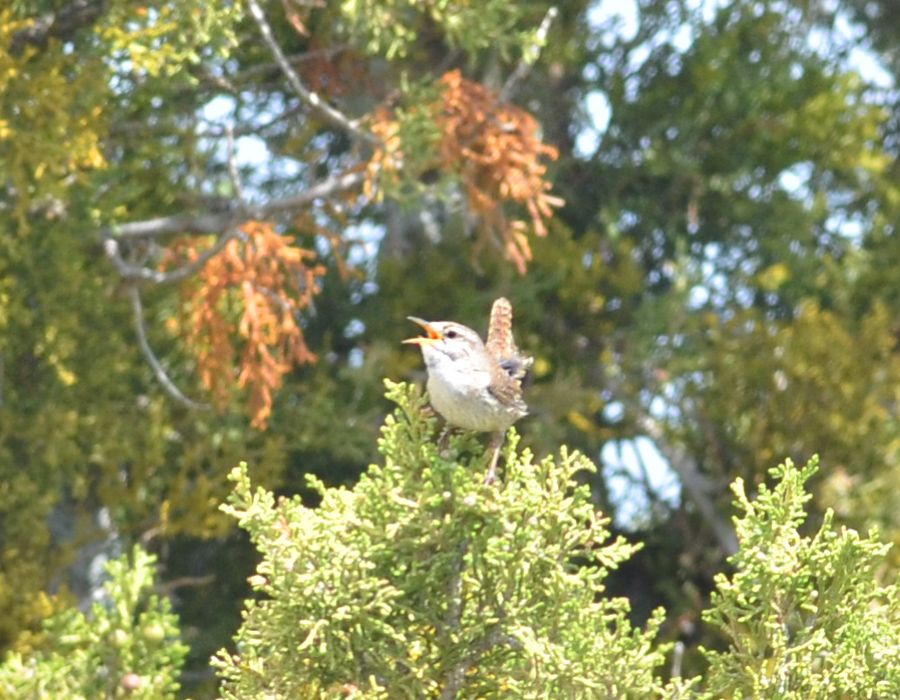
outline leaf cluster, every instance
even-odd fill
[[[607,576],[640,549],[610,535],[608,521],[598,514],[583,477],[595,468],[585,457],[563,449],[557,457],[538,461],[510,434],[503,484],[485,485],[482,478],[487,457],[472,434],[455,435],[444,444],[435,441],[437,423],[416,387],[387,382],[387,395],[398,406],[385,423],[379,446],[384,463],[372,466],[353,488],[331,488],[309,476],[311,507],[299,496],[277,499],[267,488],[253,487],[246,463],[232,470],[234,491],[223,509],[239,520],[261,555],[234,649],[216,655],[223,698],[409,697],[616,698],[888,698],[900,692],[900,586],[879,584],[888,546],[847,528],[835,529],[831,513],[807,536],[808,481],[818,468],[816,459],[799,469],[790,460],[770,471],[774,486],[762,485],[751,500],[740,478],[732,485],[739,514],[735,522],[741,549],[732,557],[733,575],[719,574],[705,621],[725,635],[726,648],[700,650],[710,665],[699,677],[663,681],[660,667],[671,646],[659,641],[663,612],[655,611],[642,630],[631,623],[631,601],[608,595]],[[70,609],[51,617],[36,651],[11,653],[0,668],[0,688],[6,697],[173,697],[186,648],[177,639],[177,625],[167,600],[152,592],[153,558],[136,548],[132,554],[110,563],[103,598],[86,614]]]
[[[375,193],[377,182],[382,194],[412,199],[411,195],[434,191],[446,193],[452,191],[451,183],[456,183],[470,213],[479,223],[479,236],[475,248],[476,255],[489,246],[501,249],[522,275],[532,258],[528,231],[541,238],[548,234],[547,223],[564,201],[549,193],[552,187],[547,178],[547,162],[557,159],[558,151],[542,141],[538,124],[528,112],[514,105],[505,104],[498,93],[478,83],[464,78],[458,69],[445,73],[434,87],[415,90],[406,98],[416,106],[393,110],[381,109],[376,112],[372,128],[382,141],[368,164],[366,190]],[[510,206],[520,210],[527,219],[510,219],[506,211]],[[439,188],[427,181],[439,172],[444,186]]]
[[[231,238],[220,253],[206,263],[191,283],[185,286],[181,319],[173,319],[170,325],[179,329],[196,355],[201,382],[222,406],[230,399],[232,381],[249,392],[249,409],[254,427],[265,428],[271,412],[274,391],[280,388],[284,375],[296,364],[315,362],[315,356],[308,348],[296,317],[308,306],[319,289],[319,280],[325,268],[314,263],[316,252],[294,244],[294,237],[278,234],[271,222],[250,221],[242,225],[239,234]],[[194,263],[205,251],[193,237],[175,243],[164,261],[165,266],[179,257]],[[242,345],[238,353],[236,337]]]
[[[799,534],[806,517],[804,506],[811,498],[803,487],[819,466],[815,458],[802,468],[796,468],[790,461],[770,471],[777,484],[771,489],[761,484],[756,500],[750,501],[740,478],[732,486],[741,515],[735,520],[741,550],[731,559],[737,570],[733,576],[718,575],[711,608],[703,617],[722,631],[729,641],[728,651],[704,651],[710,663],[706,684],[708,697],[776,697],[788,700],[839,698],[897,698],[900,690],[900,585],[879,586],[877,580],[889,546],[878,541],[877,531],[867,538],[848,528],[834,529],[832,512],[828,511],[812,537]]]
[[[528,450],[519,451],[515,433],[505,451],[507,466],[503,485],[487,487],[481,480],[486,457],[471,435],[455,436],[443,447],[434,442],[435,424],[416,388],[388,382],[388,396],[399,405],[386,421],[380,445],[385,464],[372,466],[353,489],[329,489],[312,477],[308,483],[321,502],[311,509],[299,497],[278,500],[266,489],[253,490],[246,464],[234,470],[235,491],[226,508],[250,534],[263,559],[251,581],[262,597],[248,601],[235,652],[221,651],[216,659],[225,698],[272,697],[544,697],[793,698],[894,697],[900,690],[900,587],[878,583],[889,546],[847,528],[835,529],[829,512],[811,537],[802,533],[811,495],[804,486],[819,467],[816,459],[799,469],[789,461],[771,471],[774,487],[761,486],[755,499],[748,498],[741,478],[734,483],[740,551],[731,559],[735,573],[719,575],[705,621],[725,636],[727,649],[700,649],[710,666],[702,675],[663,683],[659,667],[670,646],[658,642],[662,611],[652,614],[643,631],[632,626],[630,601],[609,597],[604,584],[609,573],[635,554],[638,547],[610,537],[607,521],[598,515],[582,477],[594,467],[583,457],[563,450],[557,459],[535,461]]]
[[[236,488],[226,508],[249,533],[263,558],[250,582],[265,597],[248,601],[235,653],[221,651],[216,661],[223,679],[223,697],[317,697],[341,691],[358,693],[358,697],[491,697],[639,697],[658,685],[652,673],[663,657],[651,647],[662,618],[655,614],[644,632],[629,623],[627,601],[604,596],[604,581],[609,571],[631,555],[636,547],[609,536],[608,521],[597,514],[587,486],[576,478],[594,467],[583,456],[563,451],[558,458],[535,461],[529,450],[518,452],[514,435],[506,449],[506,472],[502,488],[483,484],[484,455],[469,436],[452,437],[445,451],[432,442],[437,422],[424,414],[425,400],[407,384],[388,384],[388,395],[399,407],[387,420],[379,446],[385,464],[372,466],[353,489],[329,489],[313,478],[309,484],[322,500],[316,508],[307,507],[299,497],[277,500],[266,490],[252,488],[246,465],[231,473]]]
[[[521,26],[536,26],[540,21],[541,3],[511,3],[500,0],[488,0],[477,4],[461,0],[439,0],[423,3],[412,0],[344,0],[341,9],[350,32],[361,41],[367,52],[383,55],[389,59],[404,58],[427,42],[444,42],[448,47],[475,54],[491,48],[499,50],[505,55],[520,51],[533,37],[533,30],[524,30]]]
[[[39,700],[65,697],[75,700],[98,698],[132,698],[155,700],[175,698],[179,687],[178,677],[188,648],[180,641],[177,619],[171,611],[170,601],[152,590],[156,573],[154,557],[135,546],[131,554],[109,562],[106,567],[108,578],[102,589],[102,599],[93,604],[88,614],[69,608],[46,619],[43,644],[31,654],[11,652],[0,666],[0,694],[6,698],[28,698]]]

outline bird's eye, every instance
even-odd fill
[[[446,338],[455,339],[458,335],[458,333],[454,330],[450,329],[452,330],[449,330],[444,334]]]

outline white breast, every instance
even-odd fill
[[[513,422],[510,415],[488,390],[491,372],[470,370],[462,373],[455,362],[429,362],[426,355],[426,362],[428,366],[428,377],[427,388],[432,406],[449,424],[466,429],[485,432],[505,431]]]

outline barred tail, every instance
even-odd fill
[[[494,301],[491,311],[486,347],[489,353],[498,359],[509,358],[517,353],[512,332],[512,307],[509,301],[503,296]]]

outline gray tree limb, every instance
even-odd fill
[[[511,97],[520,82],[527,76],[538,57],[540,50],[546,42],[546,37],[553,22],[558,14],[557,6],[551,6],[547,11],[536,34],[535,48],[537,55],[527,55],[522,57],[513,71],[507,79],[500,92],[500,101],[506,101]]]
[[[139,291],[136,285],[131,285],[128,290],[131,298],[134,317],[135,330],[140,348],[156,377],[167,393],[174,399],[186,407],[194,410],[203,409],[208,409],[210,405],[197,402],[187,397],[170,378],[150,346],[147,336],[142,304]]]
[[[256,0],[248,0],[248,9],[259,27],[262,37],[295,93],[317,114],[331,124],[347,132],[355,138],[371,143],[379,143],[376,136],[362,128],[357,120],[351,119],[329,104],[317,93],[306,87],[275,39],[271,28],[260,6]]]
[[[294,195],[273,199],[255,206],[244,206],[236,200],[234,206],[220,212],[209,212],[198,214],[178,214],[111,226],[101,230],[100,234],[103,239],[120,239],[155,237],[180,234],[206,234],[231,228],[249,219],[262,219],[306,206],[318,199],[323,199],[338,193],[361,185],[365,179],[365,173],[353,172],[324,180]]]
[[[697,508],[702,518],[710,529],[725,554],[730,556],[738,551],[738,541],[733,527],[728,519],[720,513],[715,504],[712,496],[714,489],[707,478],[698,469],[696,463],[685,450],[669,441],[662,427],[651,416],[643,415],[638,420],[638,424],[645,434],[652,439],[672,468],[677,473],[690,500]]]

